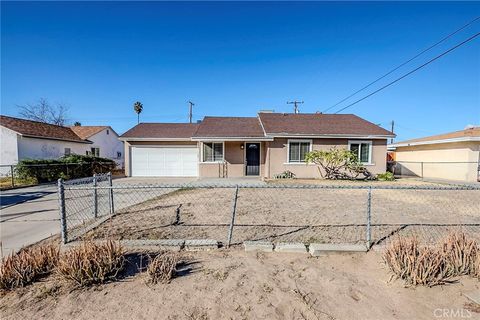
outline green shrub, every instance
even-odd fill
[[[384,172],[386,173],[377,174],[377,180],[382,181],[395,181],[394,174],[390,172]]]
[[[16,167],[15,172],[16,176],[20,179],[36,179],[38,183],[41,183],[54,181],[60,178],[67,179],[79,178],[92,176],[95,173],[104,173],[112,171],[116,167],[116,163],[110,159],[91,156],[75,155],[71,155],[62,157],[58,159],[28,159],[20,161]]]

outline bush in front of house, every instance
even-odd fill
[[[116,167],[116,163],[113,160],[105,158],[72,154],[72,155],[62,157],[58,159],[26,159],[19,162],[15,169],[16,176],[20,179],[34,179],[39,183],[51,182],[60,178],[69,179],[79,178],[92,176],[95,173],[104,173],[112,171]]]
[[[377,174],[376,178],[377,178],[378,181],[394,181],[395,179],[394,174],[391,172],[384,172],[386,173]]]
[[[306,163],[312,163],[318,165],[320,174],[321,174],[322,178],[334,180],[354,180],[358,179],[367,180],[374,180],[375,178],[359,160],[355,153],[346,149],[339,149],[333,147],[328,150],[315,150],[307,153],[305,157]]]
[[[277,174],[274,175],[274,179],[295,179],[296,175],[292,172],[288,170],[285,171],[281,173]]]
[[[43,246],[33,247],[23,249],[17,253],[13,253],[3,258],[0,265],[0,289],[7,290],[11,290],[18,287],[23,287],[51,273],[58,263],[59,255],[59,247],[54,245],[41,245]]]

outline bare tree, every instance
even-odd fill
[[[45,99],[41,98],[36,104],[16,105],[19,109],[19,114],[24,118],[40,122],[48,123],[62,126],[66,124],[67,120],[66,118],[68,110],[68,107],[62,104],[52,105]]]

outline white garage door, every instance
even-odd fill
[[[184,177],[198,176],[198,153],[196,145],[195,147],[132,147],[131,158],[132,176],[161,176]]]

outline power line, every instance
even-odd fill
[[[336,112],[334,113],[336,114],[362,101],[379,92],[401,80],[406,77],[426,66],[431,63],[440,58],[459,47],[468,42],[471,41],[480,35],[480,32],[479,32],[451,48],[439,55],[435,57],[423,64],[393,81],[382,87],[376,90],[360,99],[344,107]]]
[[[474,19],[453,32],[449,34],[434,44],[423,50],[405,62],[401,64],[396,67],[370,83],[341,100],[335,104],[324,110],[323,113],[333,108],[364,90],[381,80],[407,64],[423,54],[428,51],[440,44],[451,37],[469,26],[475,22],[480,19],[480,16]]]

